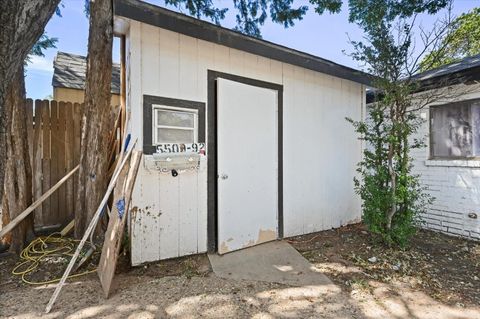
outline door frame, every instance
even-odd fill
[[[207,245],[209,254],[218,252],[217,246],[218,232],[217,224],[218,210],[217,146],[217,89],[216,80],[220,78],[261,88],[271,89],[277,91],[277,107],[278,113],[277,117],[278,141],[278,170],[277,174],[278,210],[278,238],[283,238],[284,231],[283,218],[283,85],[216,71],[208,70],[207,81],[207,151],[208,158],[207,179],[207,204],[208,208],[207,227]]]

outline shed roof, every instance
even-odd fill
[[[239,32],[235,31],[173,11],[138,0],[114,0],[114,15],[131,19],[189,36],[272,59],[341,78],[371,86],[372,77],[367,73],[335,63],[331,61],[306,53],[250,36],[245,35]]]
[[[52,80],[52,86],[58,88],[67,88],[84,90],[85,84],[87,62],[87,58],[83,56],[59,51],[54,60],[54,72]],[[112,75],[111,92],[114,94],[120,94],[120,65],[114,63],[112,66]]]

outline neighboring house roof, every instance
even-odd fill
[[[480,69],[480,54],[468,57],[467,57],[459,61],[448,64],[434,69],[423,72],[413,77],[422,81],[427,81],[443,77],[450,76],[450,77],[454,74],[460,74],[465,75],[469,74],[474,75],[475,72],[468,72],[474,69]],[[476,79],[480,78],[480,73],[477,72],[478,78]],[[469,80],[466,77],[465,80]]]
[[[420,84],[419,88],[417,92],[425,91],[437,88],[449,86],[463,83],[466,84],[480,81],[480,54],[464,58],[459,61],[444,65],[440,67],[417,74],[411,77],[416,80],[419,80]],[[375,99],[375,95],[380,91],[374,90],[370,90],[367,94],[367,103],[372,103]]]
[[[306,53],[247,35],[198,19],[138,0],[114,0],[114,14],[123,17],[138,21],[172,31],[199,39],[211,42],[279,61],[341,78],[364,84],[371,85],[372,78],[369,74],[344,66],[322,58]]]
[[[83,90],[85,87],[86,70],[87,58],[83,56],[59,51],[54,60],[54,72],[52,80],[52,86],[56,88],[66,88]],[[112,69],[112,75],[111,92],[114,94],[120,94],[120,64],[113,64]]]

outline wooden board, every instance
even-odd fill
[[[43,152],[41,143],[42,139],[42,129],[41,116],[43,104],[41,100],[35,100],[35,119],[33,143],[33,164],[32,168],[33,184],[33,194],[34,200],[38,200],[42,194],[42,152]],[[42,210],[42,205],[36,208],[35,219],[35,224],[39,226],[44,225],[43,215]]]
[[[57,102],[52,100],[50,103],[50,149],[51,147],[50,156],[50,183],[48,186],[55,184],[58,180],[58,159],[61,146],[60,147],[58,124],[58,106]],[[54,192],[50,198],[50,212],[49,216],[52,223],[61,220],[58,208],[58,192]]]
[[[112,282],[117,262],[118,256],[121,246],[128,214],[127,214],[133,189],[141,158],[141,151],[135,151],[132,155],[129,166],[125,165],[121,172],[114,191],[114,195],[113,206],[107,230],[105,235],[105,239],[97,272],[99,276],[105,296],[108,298],[112,289]],[[116,206],[117,202],[123,198],[125,201],[125,210],[121,219],[118,210]]]
[[[25,104],[26,112],[26,123],[28,143],[29,155],[30,166],[33,171],[33,103],[32,99],[27,99]]]
[[[58,177],[63,176],[67,172],[65,163],[66,145],[67,147],[66,138],[66,103],[60,102],[58,106],[58,141],[57,152],[57,171]],[[57,192],[58,194],[58,210],[60,218],[62,225],[66,224],[72,219],[68,212],[66,208],[66,185],[62,185]]]
[[[2,237],[13,229],[24,219],[37,207],[44,201],[47,199],[67,180],[79,169],[79,165],[66,175],[51,188],[47,191],[37,200],[31,205],[21,213],[13,220],[8,223],[5,227],[0,230],[0,238]]]
[[[78,164],[78,160],[74,158],[74,127],[73,116],[74,112],[72,103],[66,103],[65,106],[66,120],[65,135],[66,139],[65,150],[65,163],[66,171],[70,171],[73,167],[73,166]],[[71,178],[73,179],[68,180],[65,186],[66,215],[70,219],[74,219],[74,184],[75,178]]]
[[[73,137],[74,135],[73,142],[73,163],[80,163],[80,146],[82,135],[82,116],[83,104],[75,103],[73,105]],[[78,174],[73,177],[73,202],[75,203],[78,184]]]
[[[50,106],[48,101],[42,101],[43,106],[42,107],[42,161],[42,194],[47,191],[50,187]],[[54,224],[50,217],[51,216],[50,205],[50,198],[47,198],[42,205],[42,217],[44,225],[49,225]]]

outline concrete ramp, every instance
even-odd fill
[[[326,285],[334,285],[331,281],[306,260],[301,254],[285,241],[274,241],[222,255],[210,254],[208,256],[214,272],[218,277],[239,280],[248,280],[272,282],[295,286]]]

